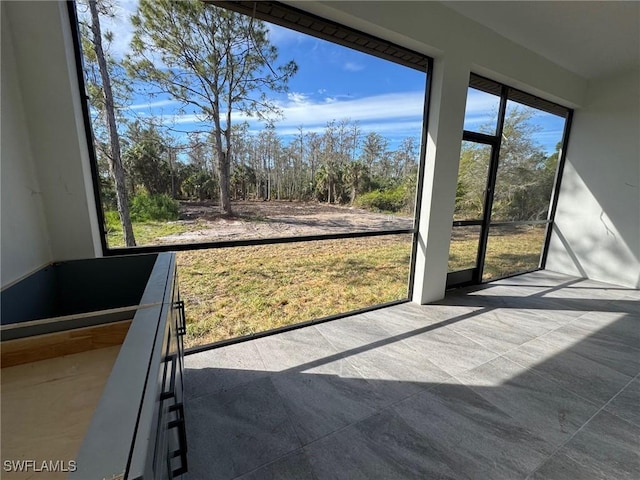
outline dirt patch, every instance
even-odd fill
[[[264,201],[239,201],[232,204],[233,216],[220,215],[218,205],[207,202],[182,202],[180,222],[189,227],[188,232],[162,237],[158,240],[164,243],[206,242],[211,241],[314,235],[382,230],[411,229],[414,219],[406,216],[379,214],[353,207],[330,205],[314,202]]]

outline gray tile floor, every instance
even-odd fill
[[[639,479],[640,471],[640,291],[540,271],[449,294],[444,300],[425,307],[409,303],[188,356],[185,361],[185,379],[190,479],[510,479]]]

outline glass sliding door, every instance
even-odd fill
[[[491,161],[493,149],[492,145],[471,141],[463,141],[460,159],[453,226],[450,245],[448,269],[454,281],[466,283],[478,274],[478,255],[481,242],[487,190],[486,181]]]
[[[544,263],[544,254],[553,220],[555,200],[562,166],[563,148],[566,144],[571,113],[568,109],[472,74],[468,94],[449,257],[449,274],[447,284],[450,287],[476,283],[541,268]]]
[[[487,222],[491,195],[487,184],[497,152],[498,142],[497,130],[500,126],[498,121],[501,102],[501,87],[491,84],[487,89],[487,85],[470,86],[468,90],[464,124],[463,140],[461,148],[456,196],[449,255],[447,285],[452,286],[478,282],[481,276],[483,246],[486,242],[485,226]]]

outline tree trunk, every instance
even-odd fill
[[[110,140],[111,155],[109,164],[111,173],[115,183],[117,207],[123,229],[125,246],[136,246],[135,240],[130,217],[127,194],[124,171],[121,160],[119,138],[116,125],[114,104],[110,78],[102,44],[100,23],[96,1],[92,0],[89,3],[92,19],[91,27],[93,38],[93,42],[102,82],[105,101],[105,111]]]
[[[227,148],[223,148],[222,135],[219,113],[214,114],[215,135],[216,143],[215,147],[218,159],[218,168],[220,199],[221,213],[227,215],[232,215],[231,203],[229,190],[230,188],[230,153],[229,142],[230,126],[227,126],[227,131],[225,131],[225,139],[227,143]],[[215,108],[215,112],[219,112],[219,104],[216,99]]]
[[[168,156],[170,169],[171,181],[171,197],[176,200],[177,196],[175,177],[174,164],[175,159],[174,157],[175,153],[172,147],[169,148]]]
[[[228,154],[220,148],[218,153],[219,155],[219,173],[220,179],[219,183],[220,187],[220,193],[221,213],[228,215],[232,215],[231,201],[229,193],[230,177],[230,164]]]

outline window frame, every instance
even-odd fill
[[[96,152],[84,76],[79,24],[74,0],[67,0],[67,6],[71,27],[78,85],[80,91],[85,134],[90,164],[92,184],[103,256],[131,255],[172,251],[185,251],[291,243],[408,234],[413,235],[406,297],[395,301],[372,305],[359,309],[261,332],[242,337],[232,338],[190,349],[187,353],[191,353],[277,333],[384,307],[410,301],[413,295],[418,239],[417,234],[421,211],[426,155],[429,113],[433,72],[433,58],[397,44],[279,2],[227,1],[202,1],[237,12],[252,15],[259,19],[359,51],[425,73],[424,102],[420,147],[416,180],[416,194],[412,228],[360,231],[301,236],[294,236],[188,243],[126,247],[109,247],[102,204]]]
[[[495,135],[467,130],[463,130],[462,140],[491,146],[492,150],[487,179],[487,193],[485,197],[482,220],[471,220],[453,221],[452,228],[474,225],[481,225],[476,265],[472,268],[449,271],[447,275],[447,288],[454,288],[485,283],[545,268],[548,254],[562,180],[573,115],[573,110],[510,86],[484,77],[471,72],[468,87],[499,96],[500,100]],[[512,101],[564,118],[565,122],[562,137],[562,145],[554,178],[554,183],[549,202],[549,207],[546,220],[498,221],[492,221],[491,216],[502,142],[502,134],[508,101]],[[484,280],[483,276],[490,230],[492,226],[527,225],[544,225],[546,228],[538,266],[533,269]]]

